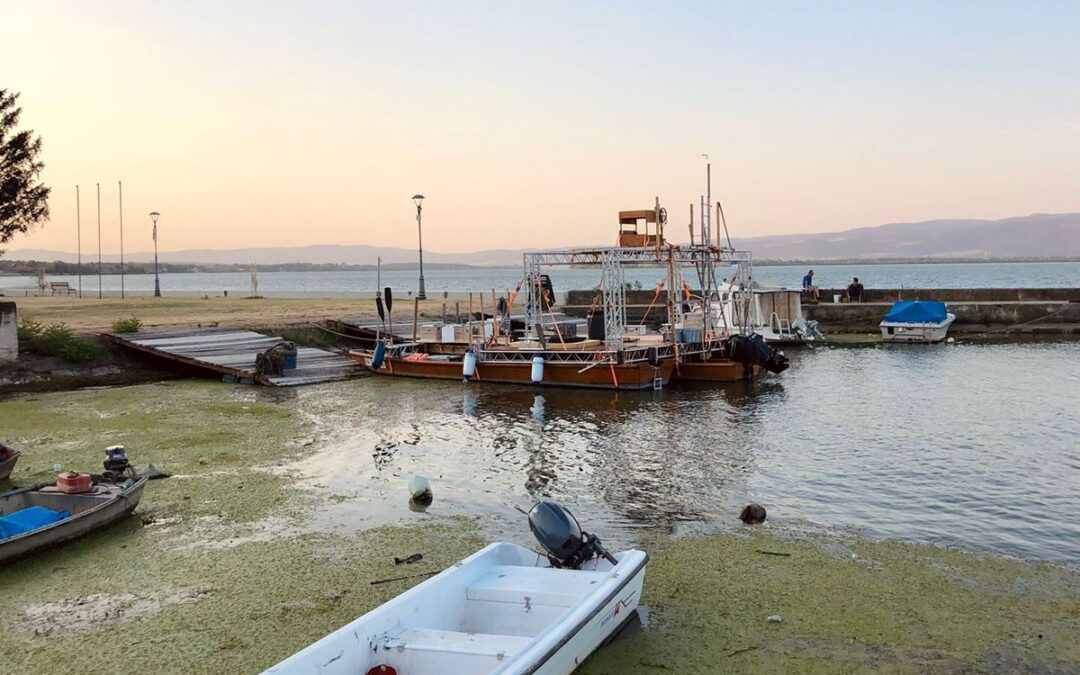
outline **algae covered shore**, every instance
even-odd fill
[[[0,401],[0,438],[27,451],[12,480],[21,486],[49,478],[55,466],[97,470],[106,445],[123,443],[138,466],[153,463],[174,477],[150,483],[136,516],[121,525],[56,550],[14,564],[0,571],[0,671],[256,672],[421,581],[417,578],[371,586],[372,581],[439,570],[485,544],[484,523],[474,514],[408,518],[395,525],[341,532],[310,527],[312,513],[348,498],[316,484],[295,485],[289,467],[297,460],[316,462],[326,442],[316,424],[291,393],[196,381],[9,397]],[[585,673],[716,672],[1063,672],[1080,670],[1080,578],[1069,568],[903,543],[871,541],[840,533],[805,534],[767,525],[704,537],[672,538],[651,532],[639,544],[651,553],[643,601],[649,608],[649,627],[599,651],[580,671]],[[356,463],[379,461],[369,447],[355,447]],[[393,556],[424,553],[416,565],[395,566]]]

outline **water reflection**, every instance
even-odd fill
[[[523,520],[514,509],[540,498],[555,499],[574,511],[585,526],[617,544],[633,541],[642,527],[667,534],[689,524],[731,523],[747,500],[764,503],[774,519],[858,527],[887,536],[954,543],[1041,557],[1080,556],[1080,489],[1074,480],[1080,460],[1070,440],[1080,429],[1080,345],[999,345],[934,349],[822,349],[800,352],[791,369],[778,379],[722,386],[698,385],[643,392],[572,390],[373,378],[297,390],[293,404],[320,429],[317,450],[290,470],[339,499],[327,509],[325,526],[346,529],[432,516],[479,515],[490,535],[528,542]],[[424,515],[404,510],[405,482],[413,472],[431,476],[437,499]],[[1033,516],[1049,509],[1063,517],[1050,519]]]

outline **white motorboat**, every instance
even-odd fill
[[[753,286],[751,317],[754,332],[762,336],[766,343],[783,345],[825,342],[825,336],[820,332],[817,321],[808,320],[804,317],[801,305],[801,291],[764,286],[755,282]]]
[[[594,536],[581,532],[572,516],[551,502],[539,502],[529,514],[530,524],[548,553],[548,557],[511,543],[494,543],[300,651],[265,672],[281,674],[454,675],[534,673],[549,675],[570,673],[635,614],[642,590],[648,554],[630,549],[614,556],[605,553]]]
[[[946,338],[949,327],[957,317],[953,314],[948,312],[945,303],[936,301],[899,301],[894,304],[884,319],[879,325],[883,339],[887,342],[906,342],[933,343],[942,341]]]

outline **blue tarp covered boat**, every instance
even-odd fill
[[[886,341],[903,342],[937,342],[945,339],[949,325],[956,319],[955,315],[948,312],[945,303],[936,301],[899,301],[894,304],[880,325],[883,337]]]
[[[920,323],[937,324],[945,321],[948,315],[945,303],[936,301],[899,301],[894,304],[884,320],[888,322],[903,323]]]

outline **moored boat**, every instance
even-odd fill
[[[291,675],[382,674],[439,673],[443,675],[510,674],[534,673],[548,675],[570,673],[633,616],[640,600],[648,555],[639,550],[628,550],[613,556],[604,551],[594,536],[582,532],[570,515],[551,502],[540,502],[530,513],[530,524],[548,553],[548,557],[512,543],[494,543],[289,657],[266,672]]]
[[[110,526],[128,517],[139,504],[147,478],[137,476],[127,463],[122,449],[110,448],[110,458],[106,462],[106,473],[93,478],[86,474],[61,474],[55,482],[13,490],[0,495],[0,565],[80,537],[93,531]],[[80,492],[72,492],[68,485],[84,478],[87,485],[77,487]],[[117,457],[122,458],[123,468],[118,471],[119,463],[109,464],[117,461]]]
[[[619,356],[600,352],[552,352],[546,351],[478,349],[473,350],[471,372],[467,372],[469,355],[428,354],[417,345],[387,348],[384,358],[377,360],[374,351],[352,350],[349,355],[378,374],[420,378],[456,380],[468,379],[481,382],[543,386],[636,390],[658,388],[667,385],[675,369],[674,360],[627,359],[620,361]]]
[[[19,451],[0,442],[0,481],[9,478],[21,454]]]
[[[883,339],[887,342],[908,342],[935,343],[945,339],[949,328],[957,316],[947,311],[946,303],[937,301],[916,301],[897,301],[879,325]]]

